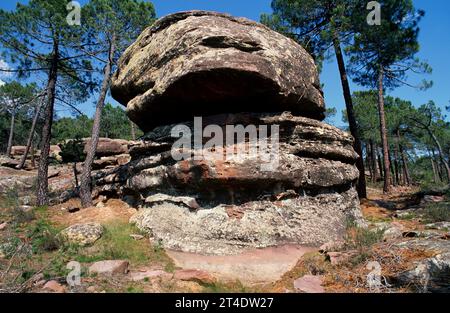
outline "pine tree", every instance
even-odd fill
[[[85,39],[89,43],[86,48],[91,56],[98,62],[104,65],[102,83],[99,96],[97,103],[91,137],[91,146],[89,147],[81,178],[80,195],[82,206],[85,207],[92,205],[91,188],[91,177],[92,165],[94,160],[99,137],[102,112],[107,92],[109,89],[113,69],[120,55],[143,30],[145,28],[151,25],[155,17],[155,12],[152,4],[148,2],[143,2],[135,0],[93,0],[84,8],[82,16],[86,16],[83,22],[85,26]]]
[[[7,156],[10,156],[13,143],[15,126],[16,116],[21,110],[28,110],[32,105],[33,100],[35,99],[34,95],[36,91],[36,84],[32,83],[31,84],[23,85],[16,81],[14,81],[0,86],[0,111],[7,112],[10,116],[10,124],[8,141],[6,153]]]
[[[311,53],[320,67],[327,51],[332,47],[334,51],[339,69],[343,93],[346,106],[347,119],[349,124],[350,131],[355,140],[354,144],[354,148],[360,157],[357,162],[357,166],[360,174],[359,176],[357,189],[360,198],[367,198],[364,163],[360,137],[358,133],[347,72],[342,49],[342,44],[346,42],[351,36],[354,31],[352,27],[355,16],[367,15],[365,8],[361,5],[361,1],[349,0],[273,0],[271,4],[273,11],[273,16],[263,15],[260,20],[270,27],[292,38],[304,46],[307,51]]]
[[[390,171],[389,148],[384,98],[385,89],[398,87],[403,84],[411,85],[405,81],[408,71],[421,72],[432,72],[428,65],[413,57],[419,51],[419,45],[417,40],[419,31],[418,23],[425,12],[415,10],[411,0],[380,0],[382,9],[381,20],[381,25],[369,26],[365,20],[356,21],[354,27],[356,31],[353,44],[346,49],[350,55],[351,73],[355,82],[378,90],[378,102],[379,126],[382,142],[384,165],[384,185],[383,189],[385,193],[390,192]],[[424,82],[419,88],[429,87],[430,83]]]
[[[37,205],[43,205],[48,204],[48,163],[55,102],[57,101],[74,108],[74,105],[69,101],[86,98],[88,94],[93,88],[93,84],[87,80],[92,69],[89,63],[73,50],[73,42],[77,37],[79,33],[77,26],[70,26],[66,19],[68,14],[67,8],[68,0],[30,0],[26,5],[18,4],[14,12],[0,11],[0,42],[12,65],[17,69],[11,70],[20,76],[24,76],[44,74],[47,82],[45,87],[46,93],[46,101],[44,113],[44,122],[41,138],[41,152],[38,169],[37,192]],[[66,93],[70,100],[64,97]]]

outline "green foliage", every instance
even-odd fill
[[[153,249],[146,240],[137,241],[130,237],[130,234],[138,233],[138,231],[132,224],[117,222],[105,226],[105,232],[102,237],[97,241],[93,247],[82,250],[75,256],[76,260],[83,263],[88,263],[108,259],[125,259],[135,265],[147,264],[150,262],[158,262],[167,265],[172,263],[163,250]]]
[[[3,208],[14,208],[19,206],[20,205],[18,188],[15,184],[5,190],[1,195],[0,198],[0,207]]]
[[[364,16],[359,16],[359,19],[354,20],[353,26],[355,33],[354,39],[352,45],[349,45],[346,50],[349,54],[350,58],[350,71],[355,82],[363,86],[373,87],[377,86],[378,77],[381,70],[384,72],[384,85],[388,88],[393,88],[405,84],[405,79],[410,71],[416,72],[430,73],[431,69],[428,65],[414,57],[419,50],[418,38],[419,30],[418,23],[425,12],[415,9],[412,0],[379,0],[382,8],[381,21],[381,25],[368,26]],[[430,87],[428,82],[421,87]]]
[[[86,138],[90,137],[90,131],[92,128],[92,120],[85,115],[79,115],[74,118],[66,117],[57,119],[53,125],[53,137],[52,141],[54,145],[55,144],[63,142],[69,139],[82,138]]]
[[[33,253],[40,253],[44,251],[55,251],[61,246],[61,242],[58,236],[59,231],[53,226],[51,224],[48,220],[44,219],[39,219],[28,228],[27,236],[31,241]]]
[[[363,14],[367,15],[360,1],[348,0],[272,0],[271,5],[273,11],[272,15],[263,14],[261,17],[261,22],[275,30],[288,36],[300,43],[307,51],[311,53],[319,67],[327,56],[325,52],[332,46],[334,37],[340,40],[344,40],[351,31],[356,19]]]
[[[125,111],[119,106],[114,107],[108,102],[103,109],[101,121],[100,133],[100,137],[104,137],[116,139],[124,139],[131,140],[131,122],[126,115]],[[140,130],[136,129],[136,136],[138,137],[144,135]]]
[[[82,141],[80,138],[75,138],[77,139],[69,140],[64,143],[59,145],[61,149],[60,156],[62,157],[63,161],[67,163],[72,162],[72,163],[83,162],[85,158],[84,147],[83,139]]]
[[[360,227],[356,224],[354,218],[348,218],[346,228],[346,233],[344,237],[345,241],[345,245],[347,249],[354,249],[359,252],[353,260],[355,264],[363,262],[369,258],[371,254],[371,247],[377,243],[382,242],[385,229],[372,229]]]
[[[427,206],[424,210],[424,217],[427,223],[446,222],[450,222],[450,203],[432,203],[434,204],[427,205]]]
[[[80,35],[80,29],[69,25],[66,20],[68,12],[66,8],[67,0],[31,0],[26,4],[18,3],[15,11],[0,10],[0,18],[2,22],[0,28],[0,44],[2,45],[4,54],[7,59],[17,70],[17,76],[22,77],[42,74],[47,76],[52,65],[52,60],[49,56],[58,51],[58,67],[60,87],[58,91],[61,99],[65,93],[71,100],[76,99],[80,100],[86,98],[95,86],[90,79],[92,67],[89,61],[78,52],[73,50]]]

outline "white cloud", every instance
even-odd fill
[[[7,78],[12,76],[12,73],[10,72],[6,72],[0,71],[0,85],[3,85],[4,83],[5,82],[1,79],[3,78]],[[0,69],[8,70],[11,69],[8,63],[6,62],[2,59],[0,59]]]

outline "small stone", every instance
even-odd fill
[[[174,275],[174,278],[178,280],[187,281],[191,281],[196,282],[200,284],[213,284],[216,282],[216,278],[207,272],[199,270],[193,269],[184,269],[182,270],[177,270]]]
[[[104,260],[106,261],[102,261],[96,262],[89,267],[89,273],[94,274],[106,275],[110,275],[127,274],[128,270],[129,262],[124,260]]]
[[[437,223],[433,223],[425,225],[425,228],[430,229],[445,230],[449,230],[450,228],[450,222],[435,222]]]
[[[130,277],[132,281],[141,281],[147,279],[151,279],[161,277],[167,277],[172,275],[162,270],[147,270],[149,271],[138,272],[134,272],[130,273]]]
[[[357,254],[358,254],[358,252],[354,250],[349,250],[351,251],[339,252],[327,252],[327,254],[326,254],[330,261],[332,265],[339,265],[344,263],[348,261],[354,256]]]
[[[306,275],[294,281],[294,287],[296,291],[306,293],[324,293],[325,291],[323,287],[322,288],[322,283],[323,277],[321,276]]]
[[[7,222],[4,222],[0,224],[0,231],[3,231],[5,228],[6,230],[6,228],[8,224]]]
[[[45,290],[50,291],[56,293],[65,293],[66,291],[65,287],[61,285],[61,284],[54,280],[53,280],[46,282],[43,288]]]
[[[138,241],[143,239],[146,238],[142,235],[136,234],[132,234],[129,236],[133,239]]]
[[[425,195],[423,199],[423,202],[428,202],[435,203],[444,201],[446,199],[442,196],[437,196],[429,195]]]
[[[32,211],[33,209],[33,207],[28,205],[23,205],[19,207],[20,210],[26,213],[28,213]]]
[[[70,207],[66,210],[70,213],[74,213],[80,211],[80,208],[78,207]]]
[[[150,196],[145,199],[145,203],[149,206],[160,203],[167,202],[184,205],[185,206],[192,210],[196,210],[200,208],[200,207],[195,198],[189,197],[179,197],[171,196],[164,194],[156,194]]]
[[[89,223],[85,224],[76,224],[69,227],[65,229],[61,232],[61,237],[65,240],[69,242],[77,244],[81,246],[85,246],[90,245],[94,243],[102,236],[103,232],[103,228],[100,224],[96,223]]]
[[[335,251],[339,250],[344,246],[344,242],[336,241],[330,241],[320,246],[319,251],[320,253],[324,253],[330,251]]]
[[[89,286],[86,290],[87,292],[92,293],[96,292],[96,287],[94,286]]]
[[[46,280],[41,280],[37,281],[34,285],[34,286],[39,288],[44,286],[46,284]]]

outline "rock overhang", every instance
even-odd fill
[[[205,116],[223,113],[256,112],[276,112],[289,111],[296,115],[323,120],[325,107],[317,71],[313,59],[302,47],[292,40],[256,22],[243,18],[236,18],[226,14],[206,11],[187,11],[166,16],[144,31],[134,44],[130,46],[119,60],[118,69],[113,77],[111,91],[114,98],[127,107],[128,116],[144,131],[148,131],[159,125],[182,122],[191,119],[195,116]]]

